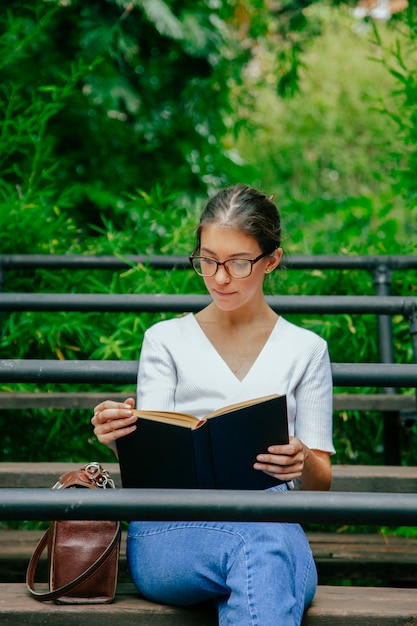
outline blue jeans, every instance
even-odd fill
[[[220,626],[294,626],[301,624],[304,611],[311,603],[317,586],[317,574],[311,551],[303,530],[298,524],[251,522],[131,522],[128,533],[127,556],[131,577],[138,590],[148,599],[169,604],[188,605],[212,599],[217,607]]]

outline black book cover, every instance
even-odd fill
[[[267,451],[268,445],[288,443],[286,396],[278,396],[268,400],[239,408],[208,419],[196,429],[145,419],[139,417],[136,431],[117,441],[122,483],[124,488],[179,488],[242,489],[266,489],[280,482],[261,471],[253,469],[257,454]]]

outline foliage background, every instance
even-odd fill
[[[219,186],[244,181],[274,194],[282,213],[286,254],[416,254],[416,162],[417,156],[416,11],[414,7],[384,24],[353,18],[350,6],[339,2],[287,0],[278,5],[272,2],[212,0],[201,2],[159,0],[90,2],[78,0],[12,0],[0,9],[0,228],[2,253],[188,254],[193,246],[193,230],[203,200]],[[1,358],[137,359],[144,329],[157,319],[150,315],[27,313],[2,315]],[[91,435],[90,412],[0,411],[3,438],[0,461],[112,459]],[[148,267],[128,267],[122,272],[10,271],[4,289],[19,292],[202,293],[202,283],[190,272],[152,272]],[[333,362],[378,361],[375,317],[344,315],[319,318],[290,318],[327,338]],[[346,412],[335,416],[336,462],[383,463],[381,416]],[[283,270],[267,281],[268,293],[315,294],[373,294],[372,278],[360,272],[300,272]],[[406,321],[394,318],[395,358],[402,363],[414,361]],[[402,427],[403,464],[416,463],[416,426]],[[415,271],[394,276],[393,294],[416,295]]]

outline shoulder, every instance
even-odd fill
[[[278,324],[275,347],[278,354],[282,354],[286,360],[300,365],[310,363],[325,362],[329,361],[329,354],[327,341],[314,332],[289,322],[281,317]]]
[[[187,315],[158,322],[146,330],[145,335],[145,340],[165,343],[172,340],[176,341],[181,340],[184,335],[188,335],[192,329],[195,322],[193,314],[187,314]]]
[[[313,331],[306,329],[288,321],[284,317],[279,317],[278,328],[281,337],[285,337],[289,342],[293,342],[297,345],[314,347],[315,346],[318,348],[327,349],[327,342],[321,337]]]

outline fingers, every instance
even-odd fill
[[[109,409],[122,408],[129,409],[133,409],[135,405],[135,401],[133,397],[128,397],[123,403],[111,401],[112,400],[107,400],[98,404],[94,409],[94,415],[100,413]]]
[[[93,416],[91,422],[94,427],[94,432],[98,440],[102,443],[115,449],[116,445],[116,440],[132,432],[136,429],[136,425],[137,417],[132,414],[132,409],[134,406],[134,402],[133,398],[128,398],[124,403],[120,403],[112,401],[106,401],[99,404],[95,407]]]
[[[302,444],[297,438],[292,438],[290,444],[272,446],[268,448],[268,453],[258,455],[253,468],[263,471],[272,476],[285,481],[293,480],[300,477],[303,474],[305,457],[304,456],[304,449]]]
[[[278,480],[286,482],[298,479],[303,475],[303,469],[295,466],[287,467],[279,466],[272,464],[264,464],[256,463],[254,466],[255,469],[263,472]]]
[[[127,418],[132,416],[132,410],[134,406],[134,398],[129,398],[123,403],[107,400],[97,405],[94,409],[94,414],[91,420],[91,422],[95,427],[105,423],[111,420]]]
[[[262,471],[276,479],[286,482],[298,479],[302,476],[304,467],[303,463],[287,465],[281,465],[271,462],[256,462],[253,467],[257,470]]]
[[[275,445],[269,446],[267,452],[274,455],[286,458],[289,463],[294,462],[290,459],[298,459],[304,457],[304,447],[302,443],[298,438],[290,436],[290,440],[288,444],[279,445]],[[285,459],[283,462],[286,463]]]

